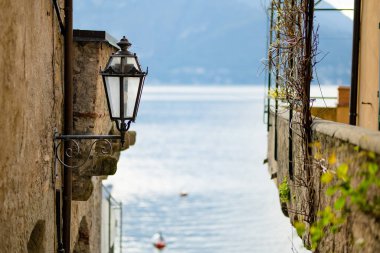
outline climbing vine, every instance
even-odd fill
[[[321,177],[321,183],[326,186],[325,194],[334,200],[332,204],[319,211],[317,215],[317,219],[310,226],[310,245],[307,247],[312,250],[316,250],[319,244],[326,235],[338,232],[343,225],[345,225],[350,213],[354,210],[358,210],[374,217],[380,218],[380,197],[378,194],[380,190],[380,180],[379,165],[376,159],[375,153],[366,151],[359,151],[360,147],[354,147],[357,154],[355,158],[351,158],[350,163],[346,162],[338,164],[335,153],[331,154],[328,160],[329,165],[335,167],[335,169],[328,169],[324,167]],[[302,237],[306,231],[306,227],[305,223],[297,221],[295,225],[298,235]],[[364,160],[358,168],[349,165],[357,163],[351,159],[359,160]],[[316,152],[316,156],[319,157],[319,152]]]
[[[281,203],[285,203],[289,202],[290,198],[290,189],[287,181],[287,177],[285,177],[282,182],[279,186],[279,195]]]
[[[268,61],[269,79],[274,82],[275,86],[268,90],[268,96],[274,99],[275,102],[273,110],[274,114],[274,122],[270,123],[277,128],[277,116],[280,112],[280,108],[279,103],[286,104],[283,108],[289,112],[289,132],[298,137],[296,157],[293,157],[302,164],[303,170],[297,172],[297,175],[290,175],[290,179],[293,184],[301,187],[306,192],[301,196],[311,202],[314,202],[315,194],[312,187],[313,181],[312,174],[313,164],[310,147],[311,139],[311,129],[312,119],[310,109],[310,85],[313,78],[313,69],[317,63],[316,59],[318,43],[317,29],[314,28],[314,0],[273,0],[270,7],[271,13],[271,31]],[[314,222],[315,213],[313,204],[303,207],[303,210],[296,210],[286,209],[291,213],[302,213],[305,218],[310,223]],[[283,181],[280,187],[280,199],[282,203],[288,203],[290,199],[290,191],[288,195]]]
[[[327,235],[337,233],[345,225],[350,214],[354,210],[359,210],[380,219],[380,197],[373,193],[378,193],[380,188],[379,165],[375,154],[356,148],[356,157],[350,157],[348,161],[342,162],[338,160],[335,152],[331,153],[328,159],[324,161],[321,152],[312,152],[313,148],[320,149],[321,143],[313,143],[311,131],[312,118],[310,111],[311,102],[310,95],[310,84],[313,78],[313,71],[317,63],[316,57],[318,53],[318,29],[314,24],[314,6],[321,1],[307,0],[272,0],[270,10],[271,32],[267,66],[269,74],[269,81],[276,85],[268,90],[268,96],[276,101],[272,109],[274,121],[269,125],[277,127],[277,116],[282,108],[289,111],[289,148],[293,146],[293,140],[298,140],[294,145],[298,147],[295,153],[289,155],[289,181],[286,176],[279,185],[279,195],[281,203],[294,216],[297,233],[302,237],[310,249],[317,250],[321,242]],[[326,194],[331,204],[321,210],[321,195]],[[318,192],[314,189],[320,175],[320,189],[324,192]],[[291,166],[297,166],[301,168],[292,175],[290,171]],[[356,163],[354,159],[366,162],[360,162],[359,168],[354,167]],[[297,194],[291,195],[292,189],[298,189]],[[280,103],[287,104],[280,108]],[[307,203],[299,206],[298,203]]]

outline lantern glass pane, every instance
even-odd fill
[[[105,76],[105,80],[108,97],[109,104],[110,108],[110,113],[112,118],[116,118],[120,117],[120,81],[119,77]]]
[[[134,112],[138,95],[139,86],[140,82],[140,77],[127,77],[125,78],[124,79],[124,108],[125,118],[133,118],[134,116]]]
[[[109,66],[113,67],[118,66],[120,66],[121,61],[121,57],[114,56],[112,57],[111,58],[109,64]]]
[[[136,69],[140,71],[141,71],[140,67],[138,65],[135,57],[133,57],[129,56],[128,58],[127,56],[127,64],[133,64]]]

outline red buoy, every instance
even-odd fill
[[[154,247],[160,250],[164,249],[166,247],[166,243],[161,232],[159,232],[154,235],[153,235],[152,239],[153,243],[152,241]]]
[[[166,246],[165,242],[156,242],[155,244],[154,242],[154,247],[160,250],[161,250],[166,247]]]

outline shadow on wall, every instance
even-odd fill
[[[89,230],[87,221],[85,216],[83,216],[82,221],[81,219],[78,235],[77,240],[74,247],[73,253],[88,253],[90,252],[89,239],[89,235],[90,231]]]
[[[34,227],[32,231],[27,245],[28,253],[41,253],[45,252],[44,237],[45,239],[45,221],[43,220],[39,220]]]

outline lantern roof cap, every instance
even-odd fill
[[[129,41],[124,35],[122,38],[117,44],[119,46],[120,50],[116,52],[115,56],[116,55],[123,56],[131,56],[135,54],[133,53],[128,50],[131,45],[132,45]]]
[[[120,48],[123,51],[129,50],[127,49],[132,45],[124,35],[122,38],[117,44]]]

